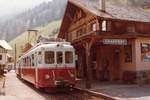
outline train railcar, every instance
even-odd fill
[[[36,88],[46,88],[65,87],[74,87],[75,83],[76,83],[75,78],[75,51],[73,47],[74,46],[71,46],[69,42],[51,42],[47,43],[40,43],[38,44],[20,58],[18,61],[16,70],[17,76],[24,80],[25,80],[35,85]]]

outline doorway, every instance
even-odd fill
[[[101,46],[99,55],[97,56],[100,56],[99,62],[100,64],[99,63],[100,69],[100,80],[103,81],[115,81],[120,79],[120,53],[121,51],[120,46],[104,45],[105,46]]]

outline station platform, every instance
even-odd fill
[[[99,96],[104,98],[104,100],[142,100],[140,99],[145,100],[150,100],[150,85],[148,84],[144,84],[140,85],[136,84],[125,84],[117,82],[107,82],[93,81],[92,84],[92,88],[90,89],[86,89],[85,86],[85,81],[81,80],[78,80],[76,87],[76,88],[81,90],[92,94],[95,95]]]

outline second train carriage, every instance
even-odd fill
[[[76,83],[75,78],[75,51],[73,47],[74,46],[71,46],[69,42],[50,42],[48,43],[41,43],[34,47],[28,52],[19,59],[18,64],[17,71],[16,69],[17,76],[24,80],[25,80],[35,85],[37,89],[38,88],[44,88],[63,87],[73,87],[75,84]]]

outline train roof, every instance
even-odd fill
[[[20,60],[23,56],[24,57],[29,54],[35,51],[41,50],[42,48],[47,49],[51,49],[55,50],[58,49],[56,50],[60,49],[60,50],[64,49],[67,50],[65,49],[74,50],[74,48],[71,44],[70,42],[46,42],[44,43],[39,43],[30,49],[27,53],[20,57]]]

